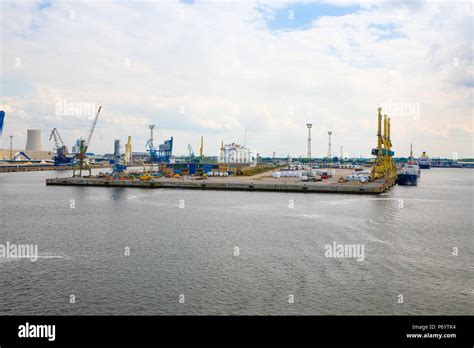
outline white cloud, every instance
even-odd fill
[[[1,4],[2,107],[7,111],[2,147],[8,147],[8,134],[14,134],[18,142],[24,141],[27,128],[41,128],[45,138],[53,127],[57,127],[68,144],[88,132],[91,121],[80,117],[54,115],[55,105],[62,100],[103,105],[103,112],[97,130],[96,151],[112,151],[113,139],[133,136],[134,150],[143,150],[148,134],[147,124],[156,123],[160,140],[174,135],[177,153],[185,153],[188,142],[198,149],[200,136],[205,135],[207,153],[215,155],[222,139],[227,142],[242,142],[245,127],[248,145],[264,155],[277,154],[305,155],[306,149],[306,122],[313,121],[313,153],[319,156],[326,155],[327,129],[333,129],[333,148],[367,156],[375,143],[376,114],[378,105],[389,102],[415,102],[420,104],[420,119],[394,115],[392,138],[397,155],[407,155],[410,142],[436,156],[449,156],[454,152],[473,158],[472,134],[472,59],[471,4],[467,2],[420,2],[415,5],[385,2],[366,3],[360,11],[345,16],[317,18],[308,30],[273,32],[266,27],[265,16],[269,14],[256,9],[263,3],[225,3],[205,1],[189,5],[176,2],[114,2],[58,1],[43,9],[33,2],[5,2]],[[268,2],[269,13],[288,4]],[[21,58],[21,66],[15,66],[15,57]]]

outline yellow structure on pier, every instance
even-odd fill
[[[132,162],[132,151],[131,136],[128,136],[128,141],[125,146],[124,163],[126,165],[130,165]]]
[[[372,155],[376,156],[371,172],[371,179],[375,180],[383,178],[388,179],[396,179],[396,167],[392,157],[393,157],[394,153],[391,149],[392,145],[390,137],[390,118],[385,115],[383,117],[383,136],[382,133],[382,108],[378,108],[378,121],[377,144],[377,148],[372,149]]]
[[[203,156],[203,136],[201,136],[200,149],[200,157],[202,160]]]

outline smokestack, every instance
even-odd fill
[[[26,145],[25,150],[32,151],[41,151],[41,132],[40,130],[32,129],[28,129],[27,132],[27,141]]]

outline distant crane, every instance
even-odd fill
[[[200,151],[200,157],[202,160],[203,156],[203,136],[201,136]]]
[[[146,149],[150,154],[150,163],[156,162],[159,163],[169,163],[172,156],[173,144],[173,136],[169,140],[165,140],[163,144],[159,144],[156,148],[154,144],[153,130],[156,125],[149,125],[150,133],[150,138],[145,145]]]
[[[74,160],[74,157],[69,157],[67,156],[68,152],[68,148],[67,147],[64,143],[57,129],[53,128],[51,132],[49,140],[54,139],[55,147],[54,165],[57,166],[65,165],[69,165],[73,164]]]
[[[371,153],[375,156],[374,163],[371,170],[371,177],[372,181],[382,178],[389,179],[391,180],[396,178],[396,167],[393,161],[394,152],[391,149],[392,145],[390,135],[390,118],[385,115],[384,114],[382,122],[382,108],[378,107],[378,120],[377,143],[377,148],[373,148]],[[382,123],[383,125],[383,135],[382,132]]]
[[[80,139],[80,150],[76,157],[77,161],[78,159],[78,164],[73,167],[73,176],[76,176],[76,170],[79,170],[79,175],[77,176],[82,176],[82,170],[88,170],[90,177],[91,173],[91,168],[87,160],[86,153],[96,126],[101,109],[100,105],[97,112],[87,139],[87,141]]]
[[[10,158],[12,161],[13,157],[13,135],[10,135]]]
[[[51,140],[54,136],[54,140],[56,148],[59,148],[61,144],[61,146],[65,146],[63,141],[57,129],[58,128],[53,128],[53,130],[51,132],[49,140],[51,141]]]
[[[128,136],[128,141],[125,145],[125,151],[124,160],[124,164],[127,165],[131,164],[132,160],[132,151],[131,136]]]

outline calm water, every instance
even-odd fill
[[[40,258],[36,263],[26,259],[0,259],[0,314],[91,314],[309,314],[474,314],[473,169],[432,169],[423,171],[418,187],[396,187],[388,194],[376,197],[347,195],[262,193],[63,187],[46,187],[45,178],[70,174],[58,172],[0,173],[0,243],[38,244]],[[364,244],[365,260],[325,258],[325,244]],[[70,294],[76,295],[76,304],[69,304]],[[179,303],[180,293],[185,295],[185,304]],[[459,255],[453,257],[453,247],[458,247]],[[399,293],[403,295],[404,303],[397,303]],[[70,199],[75,199],[75,209],[70,208]],[[126,247],[130,247],[130,256],[123,255]],[[290,293],[294,296],[294,303],[288,303]],[[235,247],[239,248],[240,256],[234,256]],[[289,200],[294,200],[294,208],[289,207]]]

